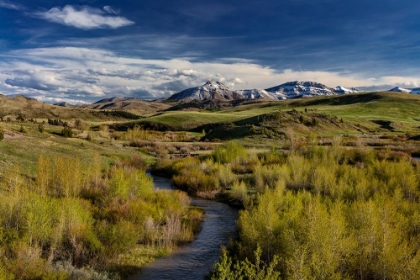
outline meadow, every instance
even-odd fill
[[[363,93],[348,95],[226,106],[210,110],[193,108],[173,110],[166,103],[161,111],[146,110],[142,117],[141,110],[130,109],[130,114],[84,108],[62,108],[20,98],[1,102],[14,105],[2,111],[0,133],[0,279],[81,279],[122,279],[157,258],[192,240],[200,227],[203,211],[190,206],[187,194],[221,201],[241,209],[238,222],[238,238],[226,246],[209,279],[416,279],[420,277],[418,250],[419,229],[420,165],[413,157],[420,156],[420,96],[392,93]],[[153,191],[153,182],[144,172],[149,167],[156,174],[170,177],[180,191]]]

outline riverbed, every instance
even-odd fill
[[[205,212],[205,216],[201,230],[194,241],[159,259],[147,266],[143,268],[135,275],[129,278],[130,280],[167,279],[174,279],[178,280],[191,279],[203,279],[212,270],[214,262],[218,261],[221,245],[226,245],[235,234],[238,211],[223,203],[191,197],[191,204],[203,208]],[[173,189],[170,179],[154,176],[152,176],[154,180],[155,189]]]

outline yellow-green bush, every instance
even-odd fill
[[[228,142],[224,145],[219,146],[213,151],[211,155],[215,162],[224,163],[242,163],[246,161],[248,156],[248,153],[246,149],[236,141],[230,141],[232,142]]]
[[[236,185],[232,196],[239,197],[243,189],[255,188],[261,192],[255,196],[254,202],[245,204],[246,209],[240,212],[238,223],[239,239],[230,250],[230,256],[224,254],[216,266],[215,274],[225,279],[233,279],[233,275],[243,275],[244,268],[250,264],[259,266],[261,273],[276,272],[281,279],[418,279],[420,275],[419,263],[420,259],[420,245],[417,241],[420,237],[419,167],[401,158],[394,160],[390,158],[378,160],[374,152],[368,150],[346,153],[333,143],[332,147],[313,147],[307,154],[290,153],[281,164],[276,160],[257,165],[247,186]],[[254,255],[261,249],[260,259]],[[273,260],[278,260],[272,267]],[[248,199],[252,198],[248,192]]]
[[[41,156],[38,161],[38,168],[35,180],[22,177],[18,167],[12,167],[2,172],[4,176],[0,182],[0,279],[68,279],[73,272],[88,278],[99,277],[106,280],[109,275],[95,270],[104,270],[112,264],[113,270],[118,270],[118,255],[132,250],[139,241],[145,241],[163,251],[166,246],[172,246],[192,239],[193,227],[197,227],[197,215],[188,212],[189,200],[185,193],[165,191],[154,192],[152,179],[145,174],[143,162],[135,158],[121,161],[103,172],[100,157],[95,157],[85,163],[74,157],[46,158]],[[152,227],[148,227],[148,221],[152,221]]]

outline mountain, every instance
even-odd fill
[[[340,86],[338,86],[334,89],[336,93],[340,94],[355,93],[359,92],[360,91],[355,88],[350,88],[350,89]]]
[[[234,93],[226,86],[220,82],[213,82],[207,81],[204,85],[197,87],[187,89],[175,94],[168,98],[169,101],[187,101],[198,100],[202,101],[209,100],[235,100]]]
[[[82,105],[77,106],[83,108],[101,110],[111,110],[126,111],[138,115],[145,116],[150,115],[155,113],[166,109],[170,107],[170,106],[162,102],[156,101],[147,101],[135,98],[129,97],[125,97],[118,96],[109,98],[102,99],[92,104]]]
[[[341,94],[359,92],[354,88],[348,89],[340,86],[334,89],[326,86],[320,83],[305,81],[297,81],[285,83],[268,89],[231,90],[221,82],[212,82],[208,81],[203,85],[198,87],[190,88],[175,94],[168,98],[169,101],[180,101],[189,102],[195,100],[200,101],[219,100],[226,101],[248,99],[275,100],[281,100],[294,98]]]
[[[325,95],[332,95],[337,94],[333,88],[330,88],[320,83],[305,81],[295,81],[293,82],[289,82],[270,88],[266,89],[266,91],[275,95],[279,99],[287,99],[303,97],[309,97]]]
[[[259,98],[263,99],[267,99],[276,100],[278,99],[274,94],[270,93],[265,90],[257,89],[252,89],[250,90],[238,90],[234,91],[234,96],[237,96],[241,98],[242,99],[259,99]]]
[[[393,92],[403,92],[410,93],[411,91],[411,90],[399,87],[395,87],[391,89],[388,91]]]
[[[55,103],[52,105],[63,107],[69,107],[73,106],[73,105],[67,102],[57,102],[59,103]]]
[[[388,91],[393,92],[402,92],[414,94],[420,94],[420,88],[414,88],[410,89],[399,87],[395,87]]]
[[[125,101],[132,99],[132,100],[136,98],[132,98],[117,96],[114,97],[102,99],[94,103],[94,104],[109,103],[114,103],[118,102]]]

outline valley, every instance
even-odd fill
[[[316,91],[309,97],[282,99],[264,98],[264,92],[241,93],[241,98],[215,98],[211,90],[189,91],[200,99],[146,101],[121,97],[105,99],[89,105],[55,106],[21,96],[12,97],[0,96],[0,130],[0,253],[0,279],[73,279],[77,273],[88,279],[125,279],[141,270],[147,264],[194,241],[206,221],[206,212],[191,204],[188,195],[227,204],[239,210],[237,232],[221,251],[219,260],[208,277],[212,279],[228,279],[241,275],[271,279],[295,279],[299,274],[320,279],[335,278],[398,278],[402,270],[411,279],[418,277],[418,245],[414,240],[419,236],[417,216],[420,193],[419,162],[413,159],[420,156],[420,95],[395,92],[359,92],[318,96]],[[154,174],[170,178],[177,191],[153,191],[153,183],[145,172],[149,167]],[[225,94],[229,93],[218,84],[217,92]]]

